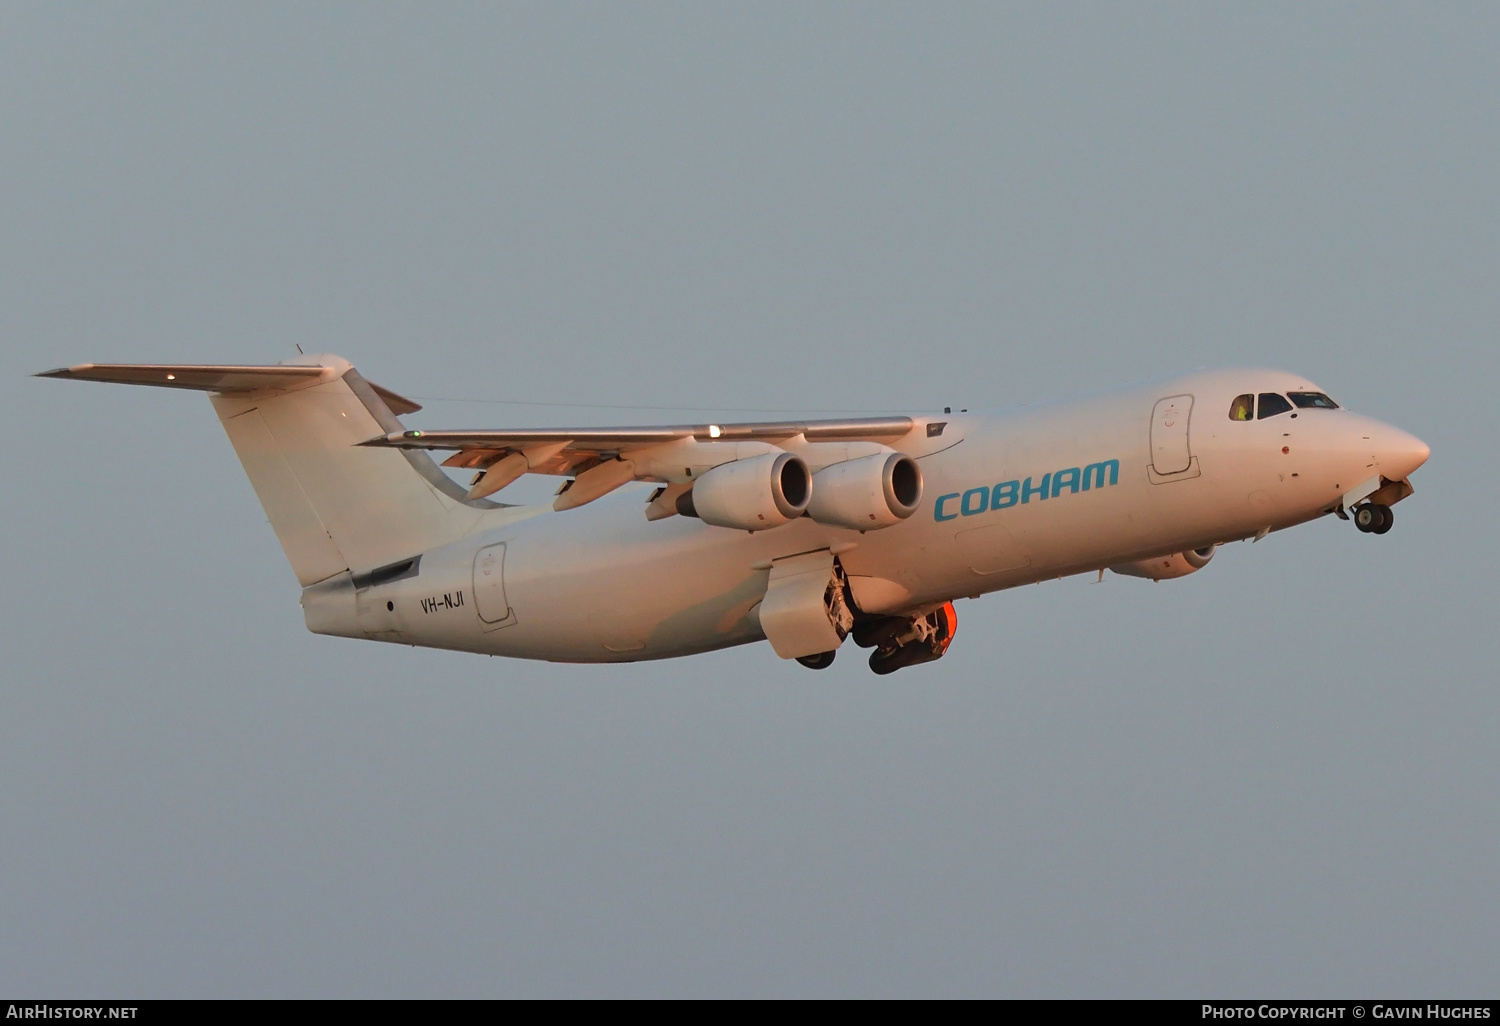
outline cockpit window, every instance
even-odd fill
[[[1259,402],[1258,419],[1265,419],[1285,413],[1293,409],[1292,405],[1282,395],[1274,393],[1259,393]]]
[[[1254,394],[1243,394],[1236,397],[1232,402],[1229,412],[1229,420],[1234,421],[1248,421],[1253,419],[1254,403]]]
[[[1289,392],[1288,396],[1295,406],[1302,408],[1338,409],[1338,404],[1325,394],[1320,392]]]

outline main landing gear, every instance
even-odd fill
[[[1393,513],[1389,506],[1376,503],[1366,503],[1354,508],[1352,518],[1358,530],[1364,533],[1383,534],[1389,531],[1393,523]]]
[[[869,660],[870,667],[876,674],[885,675],[906,667],[936,660],[946,652],[956,631],[957,617],[951,601],[924,616],[910,617],[876,616],[857,622],[852,632],[852,640],[861,647],[875,649]],[[810,669],[819,670],[829,667],[834,662],[836,651],[829,651],[797,658],[797,662]]]
[[[947,650],[956,631],[957,619],[953,604],[949,602],[928,614],[916,618],[886,617],[872,619],[856,625],[852,636],[857,646],[875,648],[869,660],[870,668],[877,674],[884,675],[906,667],[939,659]]]

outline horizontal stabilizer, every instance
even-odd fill
[[[186,365],[134,364],[82,364],[40,373],[37,377],[93,381],[186,389],[228,394],[287,388],[302,384],[314,384],[328,374],[326,367],[297,365]],[[393,412],[399,415],[420,410],[420,405],[380,386],[369,383]]]

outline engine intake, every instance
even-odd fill
[[[1155,580],[1175,579],[1193,573],[1207,565],[1218,548],[1215,544],[1199,548],[1109,568],[1113,573]]]
[[[887,452],[832,464],[814,474],[812,499],[807,508],[809,516],[819,523],[861,530],[872,530],[891,526],[911,516],[920,504],[923,488],[922,473],[915,460],[901,453]]]
[[[720,465],[706,472],[677,501],[677,512],[683,516],[697,517],[712,525],[755,531],[777,527],[801,516],[807,509],[812,493],[812,476],[803,460],[791,453],[772,453]]]

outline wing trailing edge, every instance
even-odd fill
[[[908,416],[849,419],[623,427],[393,432],[366,440],[362,445],[383,448],[453,451],[443,466],[479,471],[470,485],[470,497],[492,494],[526,473],[574,477],[559,493],[553,507],[561,511],[585,504],[633,480],[680,486],[712,467],[785,447],[807,455],[813,450],[838,452],[829,461],[848,459],[852,445],[879,449],[911,434],[916,422]]]
[[[516,451],[545,444],[568,443],[568,449],[599,454],[652,446],[690,438],[703,442],[763,441],[773,443],[801,436],[809,442],[836,441],[892,442],[910,433],[915,423],[910,417],[893,417],[687,425],[587,428],[570,427],[523,430],[458,430],[394,432],[367,440],[363,445],[406,449]]]

